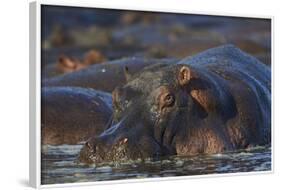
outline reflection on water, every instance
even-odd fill
[[[138,161],[123,163],[111,163],[95,166],[88,166],[76,163],[76,158],[82,146],[83,145],[70,145],[54,146],[44,145],[42,148],[42,184],[66,183],[77,182],[88,182],[108,180],[155,177],[176,176],[182,176],[206,174],[233,173],[238,172],[263,171],[271,170],[271,147],[256,147],[251,149],[228,153],[223,154],[205,155],[189,157],[184,157],[174,156],[160,160],[153,161],[149,160],[144,162]]]

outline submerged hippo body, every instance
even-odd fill
[[[105,128],[108,121],[109,121],[112,114],[111,97],[109,94],[91,89],[85,89],[77,87],[46,87],[42,89],[42,113],[41,111],[42,119],[42,144],[49,144],[53,145],[64,144],[76,144],[87,140],[91,136],[100,134]]]
[[[89,67],[78,71],[66,74],[48,79],[44,80],[42,84],[44,86],[73,86],[80,87],[91,88],[108,92],[112,92],[116,86],[124,84],[126,80],[126,76],[123,73],[124,67],[129,66],[131,73],[136,73],[141,69],[147,66],[162,62],[167,63],[174,63],[175,59],[151,59],[145,58],[133,57],[131,58],[126,58],[102,64],[89,66]]]
[[[117,88],[112,92],[113,99],[114,115],[111,126],[100,135],[89,139],[81,150],[79,158],[81,162],[90,163],[95,163],[107,161],[116,161],[151,157],[153,158],[168,155],[194,155],[202,153],[217,153],[246,148],[251,146],[271,144],[271,72],[269,67],[231,45],[214,48],[187,59],[181,61],[174,65],[161,64],[150,67],[131,77],[127,84]]]

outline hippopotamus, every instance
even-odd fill
[[[112,108],[111,95],[97,90],[75,87],[44,87],[41,92],[42,96],[41,101],[42,108],[41,115],[42,119],[41,122],[42,144],[58,145],[63,144],[78,144],[85,141],[93,135],[97,135],[104,131],[112,114]]]
[[[141,69],[147,66],[158,63],[174,63],[176,59],[172,58],[166,59],[157,59],[138,57],[132,57],[128,58],[125,58],[118,60],[108,62],[103,64],[93,65],[81,70],[75,72],[69,73],[48,79],[42,81],[42,86],[67,86],[91,88],[98,90],[109,92],[111,93],[116,87],[125,83],[127,77],[124,73],[124,68],[130,65],[130,73],[136,73]]]
[[[142,159],[158,159],[164,156],[175,155],[181,155],[186,156],[202,154],[212,154],[243,149],[259,145],[269,145],[271,141],[271,72],[270,68],[251,56],[232,45],[225,45],[216,47],[180,61],[175,64],[168,64],[162,63],[145,68],[140,72],[130,76],[126,84],[118,87],[112,92],[113,114],[110,126],[98,136],[91,137],[82,148],[78,159],[82,162],[88,164],[112,161],[120,162],[130,159],[135,160]]]
[[[90,49],[87,53],[86,52],[83,59],[75,58],[77,57],[67,56],[63,54],[58,56],[58,59],[56,63],[51,64],[43,66],[42,69],[41,74],[42,72],[42,78],[44,79],[60,75],[65,73],[69,73],[80,70],[89,66],[90,65],[105,62],[106,59],[104,55],[100,52],[94,49]]]

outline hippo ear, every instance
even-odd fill
[[[78,60],[76,60],[73,58],[68,57],[64,55],[61,55],[58,60],[58,66],[62,68],[71,68],[71,69],[76,67],[78,62]]]
[[[178,74],[178,79],[179,83],[181,86],[185,85],[190,81],[191,77],[191,73],[190,68],[186,66],[182,66],[179,71]]]
[[[124,73],[127,83],[129,81],[132,75],[129,73],[129,69],[126,65],[124,68]]]

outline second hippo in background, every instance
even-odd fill
[[[42,96],[41,101],[41,124],[42,144],[58,145],[61,144],[77,144],[87,140],[90,136],[99,134],[105,130],[108,121],[109,121],[112,114],[111,95],[109,94],[91,89],[87,89],[76,87],[44,87],[41,92]]]
[[[126,75],[124,75],[124,68],[130,67],[130,73],[134,74],[142,69],[147,66],[159,63],[173,64],[176,63],[177,59],[156,59],[137,57],[132,57],[130,58],[126,58],[97,65],[92,65],[85,69],[55,77],[48,79],[42,81],[42,86],[73,86],[80,87],[91,88],[108,92],[112,92],[116,87],[121,85],[126,82]]]
[[[44,79],[53,77],[61,75],[67,73],[69,73],[83,69],[89,66],[94,64],[98,64],[106,61],[106,59],[104,55],[100,52],[96,50],[93,49],[84,54],[84,58],[80,59],[76,57],[71,56],[67,56],[63,54],[58,56],[57,62],[49,65],[42,66],[42,78]]]
[[[174,65],[164,64],[153,65],[130,77],[126,84],[118,87],[112,93],[114,112],[111,127],[98,136],[94,136],[86,142],[80,153],[79,160],[84,163],[119,162],[130,159],[139,159],[154,158],[158,159],[163,156],[174,155],[181,155],[185,156],[201,154],[211,154],[237,150],[260,145],[269,145],[271,141],[271,73],[270,68],[232,45],[227,45],[211,49],[192,57],[183,60]]]

